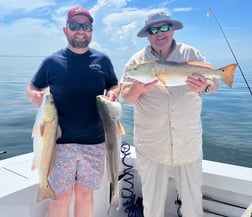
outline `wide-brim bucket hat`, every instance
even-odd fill
[[[148,35],[148,34],[147,30],[153,25],[157,23],[161,23],[162,22],[171,24],[174,28],[174,30],[178,30],[183,28],[183,24],[180,21],[171,19],[171,18],[168,13],[164,11],[159,11],[161,12],[156,12],[149,15],[146,20],[145,23],[144,27],[138,32],[137,36],[140,37],[147,37]]]

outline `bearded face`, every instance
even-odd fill
[[[75,15],[71,20],[71,22],[66,25],[67,26],[63,28],[63,30],[67,39],[69,46],[73,48],[74,49],[83,49],[88,48],[89,44],[91,43],[92,37],[92,25],[88,17],[80,15]]]
[[[72,36],[68,35],[67,38],[68,42],[72,47],[77,48],[84,48],[88,47],[89,43],[90,44],[92,37],[91,35],[88,36],[87,34],[83,33],[84,34],[79,33],[77,34],[76,32],[76,35],[70,35]]]

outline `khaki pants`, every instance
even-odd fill
[[[143,200],[144,210],[144,217],[165,217],[165,203],[167,196],[167,192],[170,178],[174,179],[176,185],[176,189],[182,202],[181,210],[183,217],[203,217],[202,198],[201,185],[202,187],[202,161],[200,158],[198,161],[188,164],[180,166],[170,166],[157,163],[150,160],[143,156],[138,152],[136,154],[137,164],[137,168],[139,172],[141,179]],[[169,194],[168,197],[169,200]]]

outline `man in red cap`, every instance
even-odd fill
[[[62,133],[60,137],[56,141],[56,147],[57,153],[49,180],[50,185],[57,196],[57,200],[50,200],[48,215],[50,217],[69,217],[69,206],[73,192],[75,193],[74,212],[75,217],[93,217],[93,191],[99,188],[104,172],[105,147],[104,145],[105,137],[103,127],[96,108],[96,95],[102,95],[106,90],[106,95],[113,101],[118,101],[117,97],[119,93],[120,89],[111,61],[106,55],[96,50],[89,47],[92,37],[92,27],[93,19],[89,11],[81,6],[77,6],[70,9],[67,16],[67,22],[63,30],[68,42],[67,48],[58,51],[49,56],[44,60],[35,74],[27,88],[27,96],[35,106],[40,106],[44,94],[46,93],[45,88],[49,87],[54,99],[58,114],[59,123]]]

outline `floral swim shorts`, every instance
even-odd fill
[[[62,193],[67,191],[73,187],[74,183],[79,183],[83,186],[88,188],[94,190],[98,189],[103,177],[104,173],[105,149],[104,143],[93,145],[69,144],[57,144],[56,146],[57,152],[55,161],[53,166],[52,171],[48,179],[50,184],[52,188],[56,194]]]

